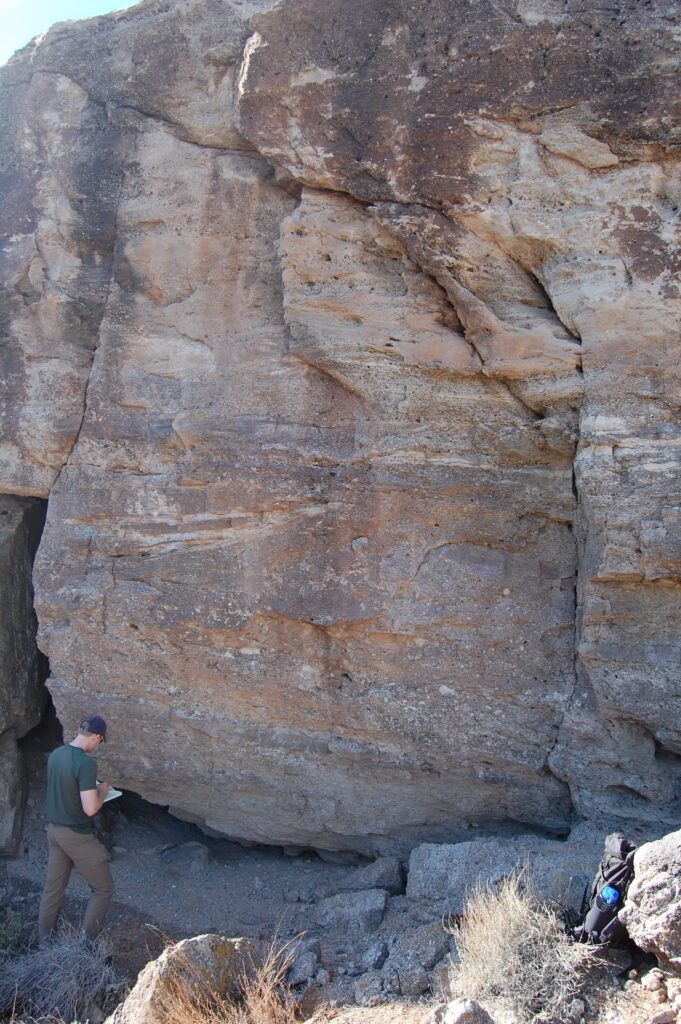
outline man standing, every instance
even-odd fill
[[[91,893],[83,923],[83,931],[90,937],[96,937],[102,930],[114,889],[106,848],[95,837],[92,818],[100,809],[111,787],[106,783],[97,783],[97,768],[95,760],[88,756],[106,740],[106,723],[99,715],[88,715],[81,722],[78,733],[72,741],[54,750],[49,757],[47,767],[48,864],[46,881],[40,904],[39,917],[39,937],[41,942],[48,940],[55,928],[73,865],[90,885]]]

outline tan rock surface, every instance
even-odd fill
[[[624,28],[609,13],[524,3],[428,6],[286,0],[278,5],[176,0],[56,29],[4,71],[10,103],[7,275],[10,317],[2,352],[5,393],[0,485],[16,493],[50,494],[50,510],[36,574],[41,645],[51,660],[50,688],[67,731],[94,704],[112,723],[105,769],[114,781],[228,835],[295,846],[402,852],[420,842],[466,839],[469,823],[566,831],[576,811],[663,822],[677,815],[681,718],[678,702],[678,423],[677,162],[671,120],[674,46],[670,19],[627,5]]]
[[[577,606],[577,685],[549,764],[568,783],[579,813],[677,820],[681,713],[675,688],[679,603],[675,546],[679,466],[679,334],[678,137],[666,115],[673,107],[674,43],[666,7],[642,24],[634,4],[600,15],[598,27],[577,4],[557,12],[552,4],[477,4],[469,9],[431,3],[426,19],[408,5],[369,8],[360,20],[346,4],[332,4],[322,17],[334,25],[333,42],[320,43],[320,13],[292,2],[256,19],[242,78],[242,127],[259,148],[299,180],[345,191],[374,204],[383,224],[405,241],[415,262],[441,283],[484,367],[540,416],[535,428],[568,454],[576,407],[581,406],[575,471],[579,503],[576,524],[580,566]],[[303,26],[283,52],[281,28],[295,6]],[[569,366],[583,370],[579,385]],[[609,70],[594,89],[600,68]]]

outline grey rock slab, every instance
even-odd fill
[[[205,845],[197,841],[188,841],[165,850],[160,856],[163,863],[177,870],[184,870],[195,873],[199,872],[214,858],[211,850]]]
[[[430,982],[428,974],[421,964],[415,960],[410,963],[405,960],[396,972],[399,980],[399,987],[402,995],[414,997],[425,994],[430,988]]]
[[[400,971],[403,965],[417,963],[426,970],[430,970],[450,952],[451,944],[451,936],[445,930],[442,921],[438,920],[422,925],[406,925],[400,934],[392,939],[387,966]]]
[[[365,952],[362,956],[361,963],[364,970],[378,970],[382,968],[389,954],[388,945],[383,939],[372,944]]]
[[[373,863],[363,867],[359,867],[340,883],[339,888],[343,890],[357,890],[377,888],[385,889],[392,895],[404,892],[404,882],[405,874],[397,857],[379,857]]]
[[[306,983],[312,979],[316,974],[319,963],[318,956],[312,951],[306,951],[296,956],[287,974],[286,980],[290,986],[294,986]]]
[[[34,598],[32,580],[33,559],[39,542],[45,518],[44,503],[32,499],[0,494],[0,734],[11,729],[16,738],[20,738],[39,721],[46,699],[46,692],[42,684],[40,658],[36,644],[37,622],[33,604]]]
[[[20,841],[25,797],[27,788],[23,758],[14,736],[10,733],[0,734],[0,854],[12,856],[16,854]]]
[[[463,911],[467,894],[477,886],[493,883],[513,871],[525,871],[540,895],[574,908],[577,904],[585,886],[592,878],[600,859],[600,847],[590,843],[566,843],[527,836],[513,839],[482,839],[456,844],[422,844],[412,852],[409,862],[407,897],[413,901],[425,901],[440,905],[457,915]]]
[[[360,1006],[365,1006],[370,1007],[384,1004],[390,1000],[390,993],[385,991],[384,984],[384,977],[380,971],[369,971],[361,976],[354,984],[353,993],[355,1002]]]
[[[388,893],[381,889],[375,889],[338,895],[321,900],[315,909],[315,920],[318,926],[325,928],[341,928],[369,932],[375,931],[381,922],[388,900]]]

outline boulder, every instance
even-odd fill
[[[400,968],[397,972],[400,993],[405,996],[412,997],[416,997],[422,995],[430,990],[430,980],[428,974],[415,957],[412,961],[404,960]]]
[[[640,847],[634,855],[634,877],[628,889],[625,905],[619,915],[633,941],[641,948],[654,954],[662,962],[681,974],[681,829]]]
[[[478,885],[492,884],[510,873],[524,871],[540,896],[556,901],[567,908],[578,909],[585,886],[591,881],[600,861],[602,844],[553,841],[534,836],[522,836],[514,838],[498,839],[487,838],[455,844],[422,844],[412,852],[409,862],[407,897],[413,901],[425,901],[457,915],[463,911],[468,893]]]
[[[339,888],[343,890],[358,890],[376,888],[386,889],[392,896],[404,891],[404,878],[405,874],[398,858],[394,857],[380,857],[367,866],[358,868],[340,882]]]
[[[458,999],[449,1003],[442,1019],[442,1024],[494,1024],[494,1023],[488,1012],[478,1003],[474,1000],[470,999]]]
[[[390,950],[388,965],[399,971],[402,963],[405,959],[417,961],[424,969],[430,970],[445,957],[449,954],[451,947],[451,939],[442,922],[438,920],[421,925],[406,925],[393,941]]]
[[[421,925],[404,922],[399,933],[392,935],[390,939],[389,954],[382,965],[384,975],[396,977],[399,991],[406,996],[416,996],[431,991],[432,969],[447,957],[450,951],[450,937],[445,931],[440,920]]]
[[[389,954],[388,945],[384,940],[379,940],[369,946],[362,956],[361,961],[361,966],[365,971],[374,970],[380,970],[383,966]]]
[[[357,1005],[371,1007],[380,1005],[390,1001],[392,993],[384,988],[385,976],[379,971],[369,971],[360,977],[354,985],[353,992],[354,1000]]]
[[[229,938],[215,934],[206,934],[184,940],[166,949],[158,959],[149,962],[140,973],[134,986],[126,998],[106,1020],[104,1024],[161,1024],[169,1018],[168,1000],[173,978],[181,980],[183,988],[189,992],[204,985],[226,996],[236,994],[242,976],[266,956],[265,944],[254,940],[243,938]]]
[[[292,987],[306,983],[312,979],[316,974],[319,963],[319,959],[315,952],[308,950],[300,953],[296,956],[287,973],[286,978],[287,983]]]
[[[186,870],[195,873],[201,872],[213,857],[211,850],[205,844],[195,841],[190,841],[172,846],[161,854],[161,858],[164,864],[173,869]]]
[[[381,922],[388,902],[388,893],[380,888],[358,892],[351,892],[325,898],[318,903],[315,912],[315,920],[318,927],[368,932],[375,931]]]
[[[487,1012],[477,1001],[466,998],[462,998],[439,1004],[430,1011],[424,1019],[423,1024],[494,1024],[493,1020]]]

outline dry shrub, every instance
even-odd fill
[[[8,955],[16,954],[20,951],[22,937],[25,921],[20,911],[11,905],[14,894],[10,887],[0,888],[0,957],[4,958]]]
[[[110,950],[103,940],[89,938],[74,928],[67,927],[60,930],[52,941],[40,948],[23,954],[4,959],[0,973],[0,1013],[15,1011],[37,1018],[59,1018],[69,1021],[88,1016],[101,993],[113,983],[113,971],[107,960]]]
[[[519,1024],[561,1024],[570,1019],[569,1004],[578,995],[588,969],[597,959],[592,948],[569,940],[555,910],[539,899],[523,872],[503,879],[495,888],[479,888],[470,897],[460,922],[453,930],[459,962],[451,965],[450,982],[454,995],[476,999],[492,1011],[510,1013]]]
[[[155,1001],[155,1011],[162,1024],[295,1024],[295,1002],[284,980],[293,958],[289,946],[279,947],[272,943],[262,964],[251,964],[251,969],[240,974],[236,992],[221,992],[199,969],[184,958],[175,963],[164,979],[164,984]]]

